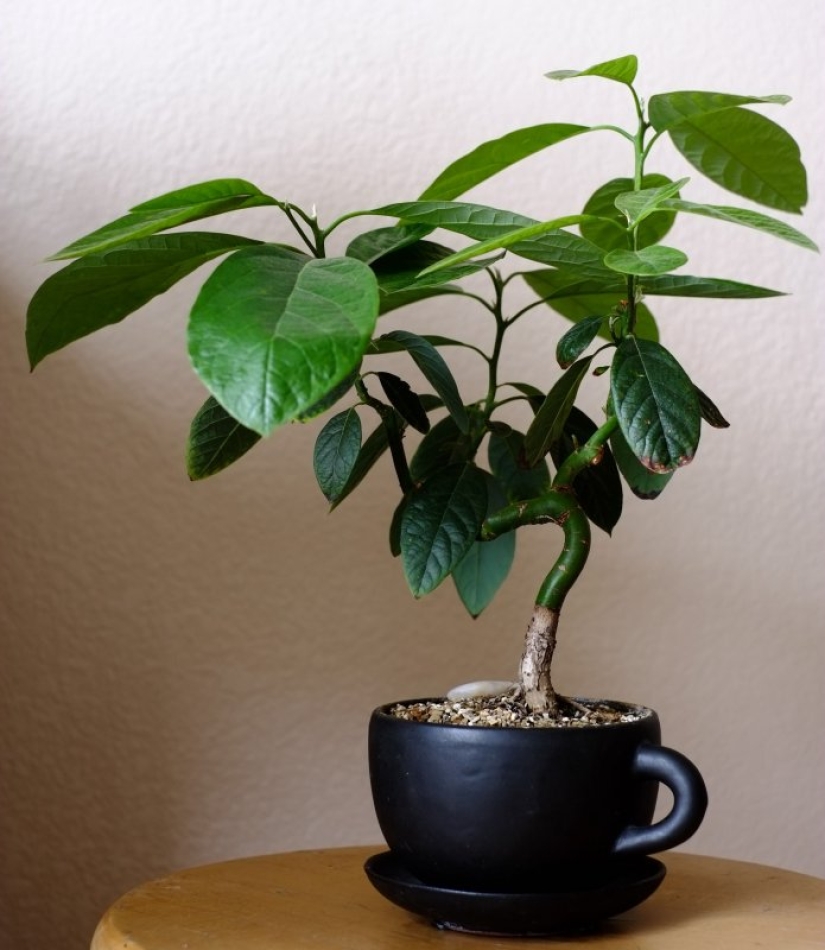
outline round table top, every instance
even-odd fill
[[[375,846],[286,853],[247,858],[182,871],[139,886],[116,902],[106,913],[95,932],[91,950],[303,950],[456,950],[500,946],[512,950],[521,946],[537,950],[553,940],[480,937],[442,930],[384,900],[366,879],[362,866],[367,857],[381,849]],[[573,938],[573,942],[622,950],[740,950],[765,947],[781,950],[825,949],[825,880],[756,864],[672,852],[664,856],[668,873],[659,890],[642,905],[604,923],[598,932]]]

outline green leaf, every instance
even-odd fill
[[[248,182],[237,179],[221,179],[202,183],[171,192],[137,206],[130,213],[79,239],[48,259],[52,260],[67,259],[99,253],[107,249],[130,242],[185,223],[244,208],[279,203]]]
[[[747,209],[725,206],[707,205],[674,199],[664,202],[663,207],[669,210],[694,214],[707,217],[756,229],[780,239],[785,240],[807,249],[818,251],[817,245],[804,234],[784,222],[767,215]]]
[[[510,531],[489,542],[474,541],[468,552],[452,571],[452,577],[460,599],[470,614],[475,618],[490,604],[508,575],[514,559],[516,536],[515,531]],[[487,515],[503,507],[506,502],[504,494],[494,478],[483,472],[487,488]]]
[[[401,525],[404,511],[409,499],[409,495],[404,495],[394,511],[391,521],[389,532],[389,544],[391,553],[394,558],[400,556],[401,550]]]
[[[189,327],[189,350],[193,366],[209,390],[242,424],[264,435],[307,410],[347,378],[360,361],[372,335],[378,312],[378,288],[370,267],[352,258],[313,259],[271,245],[236,253],[220,265],[205,283],[192,309]]]
[[[466,411],[449,367],[433,345],[424,338],[410,332],[398,330],[388,333],[379,338],[400,344],[411,356],[425,377],[429,381],[462,432],[468,432],[469,423]]]
[[[399,292],[431,287],[454,281],[473,274],[487,267],[501,256],[449,266],[440,267],[436,270],[433,266],[454,256],[452,249],[427,241],[420,241],[409,246],[386,254],[372,264],[382,295],[389,295]]]
[[[615,461],[622,476],[634,495],[644,500],[652,500],[659,496],[673,476],[674,472],[660,473],[655,473],[641,464],[631,450],[620,430],[616,429],[610,437],[610,443]]]
[[[369,213],[399,218],[406,225],[419,224],[434,228],[441,228],[458,233],[477,241],[483,241],[503,235],[517,229],[537,224],[536,220],[516,213],[471,203],[442,201],[420,201],[391,204],[377,209]]]
[[[528,465],[532,465],[545,456],[552,444],[561,438],[564,426],[574,402],[581,384],[588,371],[592,358],[588,357],[576,361],[560,378],[551,389],[535,416],[525,435],[525,454]]]
[[[376,229],[363,233],[352,240],[346,250],[346,256],[355,258],[367,264],[373,264],[386,255],[415,244],[428,234],[431,229],[425,226],[413,226],[409,227],[393,226]]]
[[[646,188],[636,191],[629,191],[618,195],[615,199],[615,205],[626,217],[630,226],[635,227],[645,219],[658,210],[666,200],[679,194],[682,187],[689,182],[687,177],[674,182],[670,182],[653,188]]]
[[[790,97],[783,95],[774,95],[763,97],[757,97],[699,91],[679,91],[669,93],[657,94],[651,97],[648,110],[650,123],[657,132],[663,132],[680,123],[686,118],[723,111],[736,107],[752,104],[785,104],[790,101]]]
[[[402,562],[406,579],[414,597],[420,597],[434,590],[452,571],[468,552],[476,539],[487,510],[487,486],[483,475],[472,463],[444,469],[436,473],[411,495],[402,517],[400,541]]]
[[[695,387],[699,403],[702,419],[714,428],[729,428],[729,423],[715,404],[701,389]]]
[[[553,270],[542,270],[524,274],[525,281],[551,308],[570,321],[577,323],[595,314],[607,317],[626,295],[626,283],[615,275],[615,290],[600,292],[601,286],[591,281],[579,281],[569,274]],[[654,317],[645,304],[641,303],[636,307],[636,336],[658,341],[659,335]],[[604,324],[598,335],[607,340],[612,340],[608,327]]]
[[[258,245],[257,241],[225,234],[189,232],[144,238],[98,254],[90,255],[73,262],[47,279],[33,296],[28,309],[26,339],[32,369],[48,355],[75,341],[104,327],[117,323],[205,263],[238,248]]]
[[[350,475],[344,487],[340,491],[331,506],[331,510],[335,509],[341,502],[353,492],[389,447],[389,442],[387,430],[382,422],[377,427],[364,442],[354,464]],[[397,416],[398,431],[403,431],[404,421]]]
[[[583,469],[575,478],[572,485],[581,507],[593,524],[610,534],[621,516],[623,505],[623,496],[621,482],[614,458],[609,449],[605,445],[600,462]],[[574,405],[564,426],[562,437],[549,448],[557,470],[573,451],[585,443],[597,430],[597,424]]]
[[[608,252],[604,258],[604,264],[620,273],[642,276],[654,276],[671,272],[686,263],[688,259],[684,253],[676,249],[660,245],[653,245],[636,251],[619,249]]]
[[[248,429],[231,416],[211,395],[196,414],[191,424],[186,454],[187,469],[190,479],[199,480],[215,474],[236,461],[253,447],[261,438],[259,434]]]
[[[440,284],[436,286],[418,287],[388,294],[381,294],[379,300],[379,312],[382,316],[402,307],[418,303],[424,300],[447,295],[464,295],[464,291],[460,287],[450,284]]]
[[[436,472],[449,466],[469,460],[472,453],[472,447],[466,434],[462,433],[450,415],[435,424],[419,444],[410,462],[410,474],[415,482],[423,482]]]
[[[420,196],[420,201],[435,200],[450,201],[512,165],[546,148],[590,130],[587,126],[558,123],[534,126],[514,131],[494,140],[482,144],[447,167]]]
[[[605,250],[628,247],[628,238],[625,230],[626,222],[615,203],[617,197],[630,191],[634,188],[633,178],[618,178],[610,181],[595,191],[588,200],[583,210],[584,214],[592,216],[598,220],[583,222],[580,226],[581,236]],[[637,231],[638,246],[643,247],[658,243],[669,231],[675,219],[675,214],[658,210],[645,219],[640,225]],[[665,176],[657,174],[648,174],[643,177],[642,184],[643,189],[657,188],[671,184],[671,180]],[[607,225],[599,221],[600,218],[610,219],[611,224]]]
[[[342,398],[345,394],[351,390],[360,373],[361,364],[360,361],[340,383],[335,386],[318,401],[296,416],[296,422],[307,422],[323,414]]]
[[[550,486],[550,471],[543,457],[533,466],[529,466],[526,459],[525,444],[525,435],[515,430],[510,430],[507,434],[491,433],[488,446],[488,458],[491,470],[499,483],[504,488],[508,501],[519,501],[533,498],[541,494]]]
[[[390,353],[405,352],[408,347],[384,335],[373,340],[367,349],[367,355],[381,355]],[[473,345],[456,339],[434,334],[425,334],[420,337],[435,347],[444,346],[454,346],[476,350]]]
[[[807,178],[797,143],[783,128],[762,115],[738,108],[691,116],[668,130],[676,149],[698,170],[721,187],[760,204],[783,211],[799,213],[807,201]]]
[[[618,346],[613,360],[611,374],[611,399],[622,432],[630,448],[642,465],[657,473],[668,472],[691,461],[698,445],[700,433],[700,407],[695,388],[686,373],[672,355],[661,344],[628,336]]]
[[[338,501],[352,474],[361,449],[362,428],[360,419],[355,408],[351,408],[332,417],[321,430],[316,441],[314,451],[314,470],[317,482],[327,500],[334,502]]]
[[[605,320],[603,315],[586,316],[564,333],[558,341],[556,349],[556,359],[562,369],[567,369],[587,348],[597,336]]]
[[[644,278],[641,282],[643,292],[649,296],[667,296],[730,299],[754,299],[778,296],[783,296],[783,292],[762,287],[719,278],[668,274]]]
[[[384,391],[389,401],[402,417],[416,430],[423,433],[429,432],[430,422],[419,397],[404,380],[393,374],[385,372],[378,372],[377,375]]]
[[[551,72],[545,74],[547,78],[558,80],[578,77],[595,76],[613,80],[630,86],[636,77],[638,66],[638,61],[636,55],[628,55],[591,66],[584,70],[559,70]]]

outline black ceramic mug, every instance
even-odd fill
[[[592,882],[620,861],[672,848],[689,838],[700,825],[707,805],[707,793],[700,773],[684,755],[660,745],[660,721],[653,710],[612,702],[610,706],[641,715],[633,721],[568,728],[491,728],[422,723],[396,718],[385,705],[372,713],[369,735],[370,774],[377,818],[392,853],[426,884],[463,889],[512,891],[553,887],[573,876]],[[674,801],[669,815],[651,825],[660,781],[672,790]]]

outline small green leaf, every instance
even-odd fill
[[[397,217],[406,225],[419,224],[434,228],[441,228],[458,233],[477,241],[482,241],[501,236],[514,230],[538,224],[536,220],[516,213],[471,203],[442,201],[420,201],[391,204],[374,210],[369,214]]]
[[[627,223],[615,203],[617,197],[634,189],[634,182],[632,178],[617,178],[608,182],[593,193],[585,205],[582,213],[596,217],[596,222],[583,222],[580,226],[581,236],[605,250],[628,247],[628,239],[625,229]],[[670,212],[658,211],[645,218],[637,230],[638,247],[644,247],[658,243],[669,232],[676,215]],[[657,174],[646,174],[642,180],[642,189],[651,189],[669,185],[672,181],[665,176]],[[610,219],[611,225],[606,225],[597,221],[601,218]]]
[[[782,296],[783,292],[730,280],[718,278],[667,274],[645,278],[641,283],[643,292],[649,296],[669,296],[726,299],[753,299]]]
[[[622,476],[634,495],[644,500],[652,500],[659,496],[673,476],[674,471],[663,473],[655,473],[641,464],[629,447],[621,431],[617,429],[611,434],[610,443],[615,461]]]
[[[423,482],[439,470],[458,463],[468,461],[472,453],[472,447],[466,435],[461,432],[451,416],[447,416],[435,424],[419,444],[410,462],[410,474],[415,482]]]
[[[378,289],[370,267],[352,258],[314,259],[273,246],[265,246],[234,254],[219,266],[205,283],[192,309],[189,327],[189,350],[194,368],[207,387],[228,411],[247,427],[265,435],[279,425],[292,420],[325,397],[357,367],[371,337],[378,313]]]
[[[524,435],[516,430],[511,430],[505,434],[491,433],[488,446],[488,458],[491,470],[498,482],[504,488],[508,501],[519,501],[534,498],[541,494],[550,486],[550,471],[543,457],[532,467],[527,464]]]
[[[420,597],[434,590],[452,571],[467,553],[475,541],[487,511],[487,486],[483,475],[472,463],[450,467],[436,473],[412,493],[402,517],[400,540],[402,562],[406,579],[414,597]]]
[[[400,344],[411,356],[425,377],[429,381],[462,432],[468,431],[469,424],[467,414],[451,372],[445,361],[432,344],[422,337],[407,331],[398,330],[388,333],[379,338]]]
[[[616,249],[607,253],[604,258],[604,263],[610,268],[620,273],[642,276],[654,276],[671,272],[687,262],[687,255],[677,249],[659,245],[653,245],[636,251]]]
[[[382,422],[364,442],[359,453],[346,484],[331,505],[331,509],[335,508],[358,487],[361,482],[389,447],[389,442],[386,428]],[[397,417],[398,430],[403,430],[404,425],[403,420]]]
[[[601,315],[594,315],[585,317],[564,333],[557,343],[556,352],[556,359],[562,369],[566,369],[583,353],[596,337],[605,321],[605,317]]]
[[[659,344],[627,336],[618,346],[613,360],[611,374],[611,399],[622,433],[635,456],[647,468],[658,473],[668,472],[691,461],[698,445],[700,433],[700,407],[695,388],[686,373],[671,354]]]
[[[818,251],[817,245],[804,234],[784,222],[767,215],[752,210],[733,207],[700,204],[675,199],[664,202],[663,207],[674,212],[685,212],[756,229],[780,239],[785,240],[807,249]]]
[[[631,227],[635,227],[646,218],[657,211],[667,199],[672,198],[688,183],[689,178],[684,178],[677,181],[651,188],[644,188],[638,191],[630,191],[617,195],[615,202],[616,208],[625,215]]]
[[[431,229],[425,226],[414,226],[408,227],[394,226],[376,229],[363,233],[352,240],[346,250],[346,256],[356,258],[364,263],[372,265],[386,255],[415,244],[428,234]]]
[[[381,316],[408,305],[419,303],[420,301],[446,295],[463,295],[464,291],[460,287],[450,284],[439,284],[438,286],[416,287],[412,289],[395,292],[391,294],[380,294],[379,303],[379,312]]]
[[[52,256],[50,260],[68,259],[93,254],[196,220],[248,207],[278,204],[276,200],[264,194],[249,182],[237,179],[220,179],[195,185],[171,192],[137,206],[130,213],[79,239]]]
[[[211,395],[196,414],[191,424],[186,455],[187,468],[190,479],[199,480],[215,474],[236,461],[253,447],[261,439],[260,435],[245,427],[231,416]]]
[[[447,167],[420,196],[420,201],[433,200],[450,201],[512,165],[546,148],[591,130],[585,126],[555,123],[539,125],[514,131],[494,140],[482,144]]]
[[[47,279],[34,295],[28,307],[26,338],[30,362],[33,369],[44,357],[104,327],[117,323],[208,261],[242,247],[256,246],[259,242],[242,237],[213,233],[186,232],[181,234],[161,235],[141,239],[98,254],[91,254],[71,263]]]
[[[783,211],[799,213],[807,201],[807,178],[797,143],[783,128],[762,115],[739,108],[691,116],[668,130],[675,147],[696,169],[721,187],[760,204]]]
[[[385,254],[371,265],[376,275],[381,293],[385,295],[435,286],[454,281],[473,274],[487,267],[502,256],[437,268],[433,265],[439,264],[455,256],[452,250],[434,242],[420,241],[409,246]]]
[[[592,358],[588,357],[576,361],[557,381],[551,389],[535,416],[525,436],[525,452],[528,465],[533,465],[546,455],[552,444],[561,438],[564,426],[577,395],[580,386],[588,371]]]
[[[731,425],[725,418],[712,400],[699,388],[695,387],[703,420],[715,428],[727,428]]]
[[[668,93],[658,94],[651,97],[649,104],[649,120],[654,129],[661,133],[680,123],[686,118],[728,110],[729,108],[753,104],[785,104],[790,101],[790,97],[783,95],[774,95],[763,97],[754,97],[702,91],[680,91]]]
[[[595,76],[613,80],[630,86],[636,77],[638,66],[638,61],[636,56],[632,54],[594,65],[584,70],[559,70],[551,72],[545,74],[547,78],[558,80],[578,77]]]
[[[452,576],[459,597],[469,613],[475,618],[490,604],[508,575],[514,559],[516,538],[516,531],[510,531],[489,542],[474,541],[468,552],[453,569]],[[487,515],[506,505],[506,499],[496,480],[486,473],[482,472],[486,482],[488,495]]]
[[[623,506],[623,496],[621,482],[614,458],[609,449],[605,446],[599,462],[584,469],[574,478],[572,486],[583,510],[593,524],[610,534],[620,519]],[[597,430],[597,424],[577,407],[573,406],[564,427],[561,439],[551,445],[551,455],[557,470],[573,451],[585,443]]]
[[[419,397],[404,380],[393,374],[385,372],[378,372],[377,375],[384,391],[389,401],[402,417],[417,431],[424,433],[428,432],[430,428],[430,422]]]
[[[361,449],[362,426],[357,412],[353,407],[332,417],[321,430],[317,438],[314,451],[314,470],[317,482],[327,500],[334,502],[338,501],[352,474]]]

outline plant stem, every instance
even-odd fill
[[[614,416],[610,416],[580,448],[570,454],[559,468],[553,482],[553,488],[565,488],[570,487],[578,474],[591,465],[596,464],[600,461],[604,451],[604,445],[618,425],[618,419]]]
[[[401,491],[405,495],[414,489],[414,484],[409,468],[403,446],[403,423],[399,424],[399,419],[394,409],[370,395],[362,378],[358,378],[355,382],[354,386],[361,402],[377,412],[387,433],[387,438],[394,467]]]

